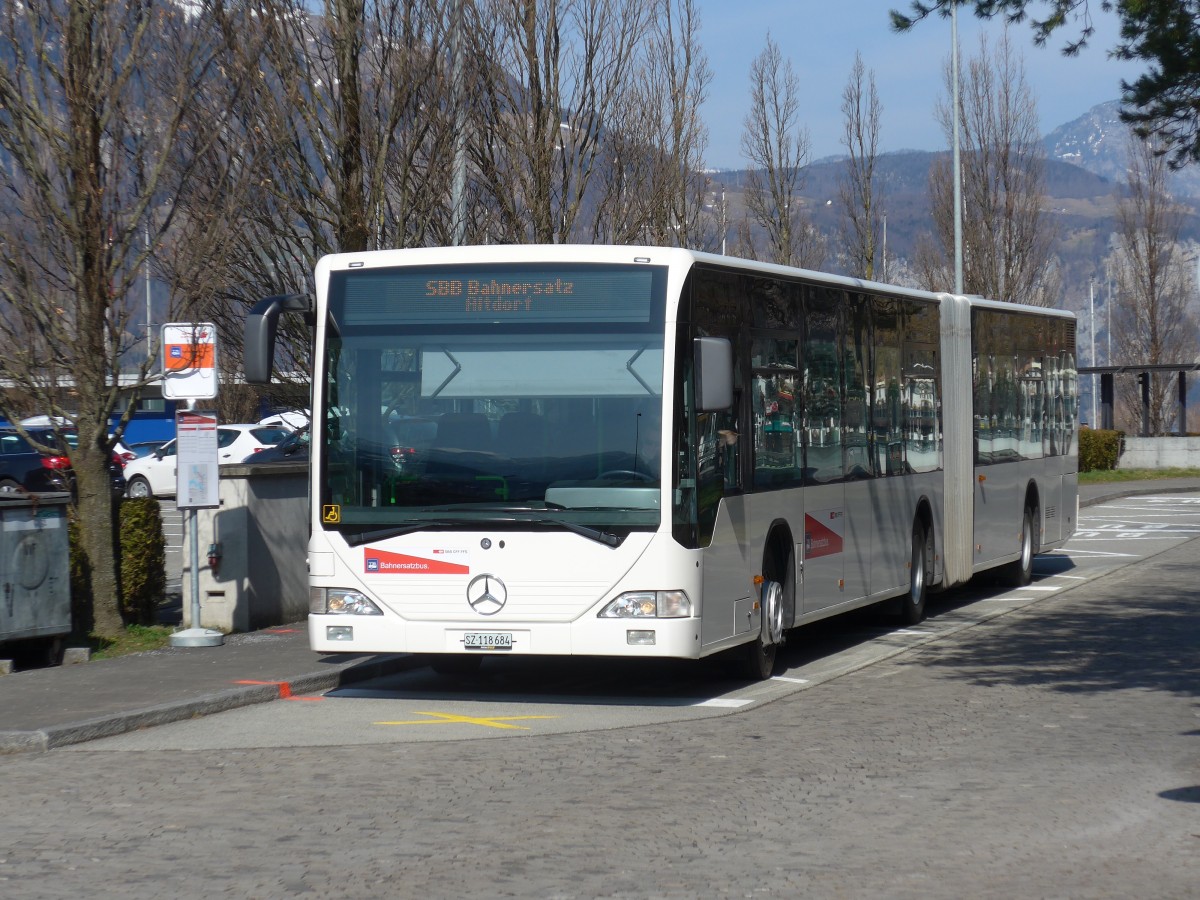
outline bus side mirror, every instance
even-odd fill
[[[728,339],[713,337],[694,338],[695,371],[696,375],[697,410],[701,412],[715,412],[729,409],[733,404],[733,374],[732,345]]]
[[[272,296],[259,301],[247,316],[244,335],[244,370],[247,383],[266,384],[270,382],[278,320],[282,312],[300,312],[312,315],[312,304],[307,296],[291,294]]]

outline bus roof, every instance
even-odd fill
[[[368,251],[325,255],[319,260],[316,272],[318,279],[332,271],[365,268],[459,264],[467,261],[486,264],[534,262],[637,263],[668,266],[686,270],[698,264],[814,281],[855,291],[880,292],[937,302],[954,295],[949,292],[935,292],[810,270],[679,248],[643,245],[564,244],[495,244]],[[972,306],[1012,309],[1016,307],[1037,313],[1074,319],[1075,315],[1068,311],[966,295],[962,298]]]

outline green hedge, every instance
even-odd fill
[[[121,587],[121,614],[126,625],[157,625],[157,609],[165,596],[165,541],[159,504],[153,497],[121,500],[118,515],[119,580]],[[69,525],[70,553],[70,574],[73,625],[76,633],[88,635],[93,627],[90,568],[84,555],[79,549],[78,524],[72,515]]]
[[[157,610],[165,594],[165,541],[159,504],[155,498],[130,498],[122,501],[120,511],[120,570],[123,618],[127,624],[151,625],[157,623]]]
[[[1116,468],[1122,447],[1124,436],[1124,432],[1113,430],[1085,429],[1079,431],[1079,470],[1083,472],[1112,470]]]

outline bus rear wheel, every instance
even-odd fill
[[[1006,572],[1007,579],[1014,587],[1023,587],[1031,584],[1033,572],[1033,561],[1039,549],[1040,542],[1036,525],[1037,515],[1035,509],[1027,505],[1024,509],[1020,538],[1020,554],[1018,559],[1008,565]]]
[[[903,625],[914,625],[924,621],[933,553],[932,542],[932,530],[927,528],[919,518],[913,523],[910,571],[910,589],[907,595],[901,598],[900,609],[900,619]]]

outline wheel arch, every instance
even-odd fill
[[[1024,500],[1022,511],[1026,508],[1033,509],[1036,515],[1040,520],[1041,505],[1040,500],[1040,491],[1036,478],[1031,478],[1028,483],[1025,491]]]
[[[933,551],[932,570],[929,574],[931,588],[935,587],[940,588],[944,581],[945,567],[942,561],[942,541],[935,525],[932,501],[926,496],[922,495],[917,502],[913,518],[914,524],[919,523],[933,538]]]
[[[787,578],[787,563],[789,556],[793,558],[791,591],[785,591],[786,602],[784,612],[784,629],[794,627],[796,611],[796,591],[795,574],[797,567],[795,559],[795,544],[791,527],[786,520],[780,518],[775,520],[768,526],[762,550],[762,577],[784,584]]]
[[[1031,478],[1026,486],[1024,506],[1022,508],[1022,516],[1025,509],[1030,509],[1032,513],[1034,546],[1034,554],[1038,553],[1043,542],[1044,529],[1043,512],[1040,497],[1040,491],[1036,478]]]

